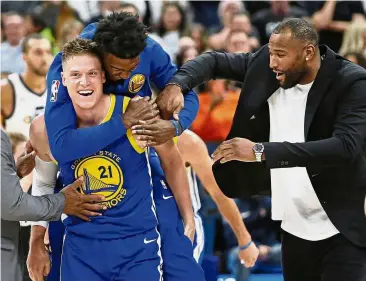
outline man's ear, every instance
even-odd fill
[[[316,47],[314,45],[310,44],[305,48],[305,56],[306,60],[310,60],[310,61],[315,57],[316,51]]]
[[[105,83],[106,81],[105,75],[105,71],[102,71],[101,76],[102,74],[102,83]]]
[[[62,84],[66,87],[67,87],[66,76],[65,78],[64,72],[61,72],[62,82]]]

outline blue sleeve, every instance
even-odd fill
[[[155,42],[152,47],[151,62],[151,79],[156,86],[159,90],[163,90],[165,86],[175,73],[177,71],[177,67],[173,64],[169,56],[158,43],[149,38],[148,40]],[[197,115],[199,107],[199,103],[197,95],[193,90],[184,95],[184,107],[179,116],[179,121],[181,125],[183,130],[187,129],[190,127]]]
[[[88,128],[76,129],[76,114],[66,88],[63,85],[61,75],[62,69],[61,52],[55,58],[49,69],[47,76],[47,97],[45,113],[45,121],[51,152],[54,158],[60,163],[66,163],[95,153],[112,143],[126,134],[126,130],[120,116],[113,117],[107,122],[101,125]]]

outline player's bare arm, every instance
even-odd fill
[[[14,110],[15,104],[14,93],[13,88],[8,79],[2,79],[0,83],[1,83],[1,123],[4,128],[5,128],[5,122],[12,114]]]
[[[209,156],[207,148],[203,141],[194,133],[190,131],[185,131],[180,137],[177,145],[184,161],[185,162],[190,164],[203,185],[218,207],[219,211],[228,222],[237,237],[239,246],[247,245],[251,241],[251,237],[244,224],[238,208],[234,201],[223,194],[216,182],[212,170],[213,161]],[[259,253],[257,248],[253,242],[248,248],[239,252],[239,258],[245,262],[245,266],[250,267],[254,265]]]
[[[183,160],[173,140],[171,140],[161,145],[155,147],[157,153],[161,161],[162,168],[163,168],[166,179],[172,191],[185,225],[185,235],[189,237],[192,242],[193,242],[195,232],[195,228],[192,204],[190,196],[189,184]]]
[[[29,133],[30,141],[31,144],[38,157],[42,160],[46,162],[50,162],[54,160],[50,151],[50,150],[46,128],[45,126],[44,115],[39,115],[33,120],[31,124]]]
[[[29,135],[31,144],[36,152],[37,156],[40,160],[37,164],[35,169],[34,178],[33,191],[34,195],[52,194],[54,192],[53,188],[56,182],[58,166],[54,162],[49,148],[47,134],[44,121],[44,115],[39,115],[31,123]],[[40,222],[31,227],[31,234],[29,244],[30,246],[27,261],[27,265],[30,277],[33,281],[43,280],[44,276],[48,276],[50,269],[50,262],[49,255],[45,247],[44,241],[48,222]],[[48,168],[44,169],[39,166],[43,164],[40,161],[44,161],[43,165]],[[41,184],[45,188],[40,188]],[[46,172],[47,176],[43,175]]]

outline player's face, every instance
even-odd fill
[[[97,105],[103,94],[103,84],[105,81],[105,77],[100,60],[97,57],[89,55],[79,55],[68,59],[63,65],[64,72],[62,74],[63,83],[67,88],[70,97],[74,105],[82,109],[91,109]]]
[[[136,69],[139,63],[139,56],[129,59],[121,59],[111,54],[105,54],[103,62],[104,63],[104,67],[107,72],[108,76],[112,81],[116,81],[124,79],[128,79],[130,76],[132,71]]]
[[[30,39],[28,43],[28,47],[27,52],[23,54],[23,58],[29,70],[34,73],[40,76],[46,76],[49,67],[51,63],[53,58],[51,50],[51,46],[50,42],[46,39]]]
[[[287,32],[282,34],[272,34],[269,41],[270,62],[270,66],[276,74],[276,77],[279,82],[280,86],[285,89],[291,88],[300,83],[301,79],[307,74],[308,70],[306,59],[306,45],[302,41],[295,39],[291,38],[291,33]]]

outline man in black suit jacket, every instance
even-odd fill
[[[213,169],[218,184],[226,195],[233,197],[272,193],[272,219],[282,220],[283,269],[285,281],[366,281],[366,221],[364,207],[366,188],[366,159],[362,151],[366,133],[366,71],[336,54],[327,47],[318,45],[318,35],[311,25],[301,19],[289,19],[279,24],[273,32],[268,44],[253,54],[233,54],[214,52],[205,53],[184,65],[171,80],[164,92],[185,92],[210,79],[221,78],[244,82],[229,137],[213,154],[215,162]],[[147,134],[150,125],[140,125],[141,139],[152,139]]]

